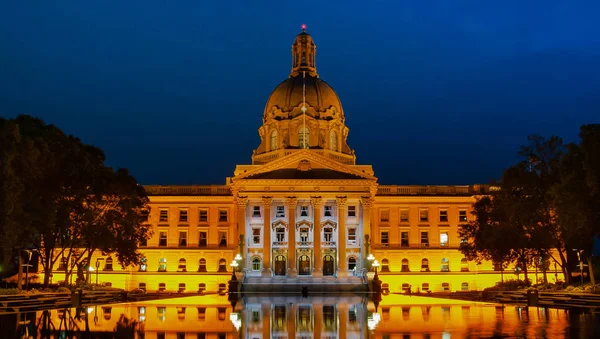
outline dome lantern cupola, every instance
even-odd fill
[[[301,33],[297,35],[295,41],[292,46],[292,69],[289,77],[294,77],[302,74],[302,72],[306,72],[310,77],[318,77],[316,70],[315,58],[316,52],[316,46],[311,36],[306,31],[306,25],[303,24]]]

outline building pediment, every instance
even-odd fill
[[[344,164],[327,158],[308,149],[295,152],[282,158],[252,169],[238,175],[231,179],[233,182],[244,179],[273,180],[335,180],[370,180],[375,181],[378,179],[363,169],[354,168],[358,166]]]

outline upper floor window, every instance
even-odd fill
[[[188,221],[188,210],[186,209],[181,209],[179,212],[179,222],[183,223],[187,223]]]
[[[168,233],[163,231],[159,233],[159,246],[162,247],[166,247],[167,245],[167,235]]]
[[[388,259],[384,258],[381,263],[381,272],[390,272],[389,266],[389,262]]]
[[[284,218],[285,216],[285,206],[281,205],[277,205],[279,206],[276,206],[276,217],[279,218]]]
[[[199,212],[199,222],[208,222],[208,210],[206,209],[200,209]]]
[[[300,228],[300,241],[303,242],[308,242],[309,240],[309,230],[307,227],[304,227]]]
[[[220,209],[219,212],[219,222],[227,222],[228,220],[228,211],[225,209]]]
[[[401,272],[410,272],[409,263],[408,259],[404,258],[401,262],[402,266],[401,267]]]
[[[252,238],[253,244],[257,245],[261,243],[260,239],[261,237],[261,229],[259,228],[253,228],[252,230],[253,234]]]
[[[332,206],[329,205],[325,205],[324,208],[324,216],[327,217],[332,217]]]
[[[409,209],[401,209],[400,212],[400,222],[409,222]]]
[[[254,256],[252,260],[252,270],[255,271],[261,271],[261,261],[260,257],[258,257]]]
[[[179,247],[187,247],[187,232],[179,232]]]
[[[448,258],[442,258],[441,263],[441,271],[444,272],[449,272],[449,262]]]
[[[205,248],[206,246],[207,248],[207,238],[208,240],[207,233],[209,232],[205,231],[200,231],[199,234],[199,247]]]
[[[168,210],[166,209],[161,209],[160,211],[159,222],[168,222]]]
[[[206,265],[206,259],[202,258],[199,261],[199,265],[198,272],[207,272]]]
[[[424,231],[422,232],[421,233],[421,247],[429,247],[429,241],[428,232]]]
[[[352,227],[351,227],[349,228],[348,229],[348,236],[347,238],[348,244],[352,245],[356,245],[357,242],[356,237],[356,228]]]
[[[440,246],[443,247],[447,247],[448,245],[448,232],[441,232],[440,235]]]
[[[440,210],[439,213],[439,221],[442,222],[448,222],[448,211],[446,210]]]
[[[284,242],[285,240],[285,228],[281,227],[277,227],[279,228],[276,228],[276,238],[278,242]]]
[[[104,270],[108,271],[112,271],[113,269],[113,261],[112,257],[108,257],[105,262],[105,265]]]
[[[459,210],[459,222],[467,222],[467,211],[465,210]]]
[[[352,205],[350,206],[348,206],[348,217],[356,217],[356,206]]]
[[[277,150],[278,146],[278,134],[276,130],[273,130],[271,134],[270,143],[270,150],[272,151]]]
[[[380,210],[380,221],[383,222],[388,222],[389,220],[389,210],[387,209],[384,209]]]
[[[427,209],[421,209],[419,212],[420,222],[428,222],[428,214],[429,214]]]
[[[325,227],[323,231],[324,236],[324,240],[327,242],[331,242],[332,240],[333,235],[333,231],[331,227]]]
[[[386,231],[382,231],[381,234],[381,245],[384,246],[388,246],[389,242],[389,233]]]
[[[338,141],[337,132],[334,130],[332,130],[330,134],[330,149],[333,151],[338,151]]]
[[[166,258],[160,258],[159,262],[159,266],[158,271],[161,272],[166,272],[167,270],[167,263]]]
[[[219,247],[227,247],[227,232],[225,231],[220,231],[219,234]]]
[[[401,247],[409,247],[409,233],[408,231],[405,231],[401,232]]]
[[[304,127],[299,130],[298,139],[298,144],[299,148],[309,148],[310,132],[309,128]]]
[[[186,259],[182,258],[180,258],[178,264],[178,272],[186,272],[187,270]]]
[[[301,206],[301,211],[300,216],[307,217],[308,217],[308,206]]]
[[[252,216],[255,217],[261,217],[261,215],[260,206],[253,206],[253,212]]]

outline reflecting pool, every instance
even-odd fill
[[[502,305],[413,296],[389,295],[376,305],[365,297],[350,295],[339,296],[323,294],[308,296],[248,295],[235,302],[230,302],[226,296],[209,295],[120,304],[116,304],[5,315],[0,315],[0,338],[20,338],[27,332],[26,338],[183,338],[246,338],[255,339],[278,338],[413,338],[600,338],[600,313],[529,307],[521,308],[511,305]]]

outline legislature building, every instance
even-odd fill
[[[357,157],[347,141],[346,113],[338,96],[331,86],[319,77],[316,66],[316,45],[304,28],[292,44],[292,67],[289,76],[275,88],[266,101],[262,125],[258,129],[261,144],[253,151],[251,164],[237,166],[224,185],[198,186],[144,186],[150,198],[151,210],[148,219],[154,234],[140,249],[144,257],[138,266],[121,268],[114,258],[95,253],[91,265],[99,283],[129,290],[139,288],[149,291],[224,291],[235,267],[245,288],[265,288],[276,285],[317,283],[322,286],[364,286],[368,269],[375,265],[384,287],[393,292],[482,290],[501,280],[501,272],[490,262],[468,262],[459,251],[459,227],[471,220],[472,204],[489,189],[484,185],[444,186],[407,186],[379,185],[372,165],[357,164]],[[59,280],[66,261],[56,266],[54,276]]]

